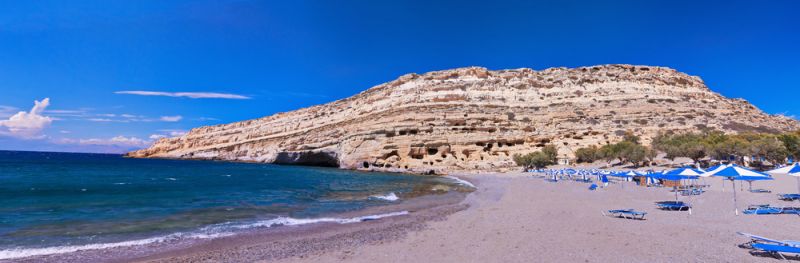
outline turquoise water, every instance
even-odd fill
[[[0,151],[0,257],[10,258],[26,249],[105,244],[158,237],[176,238],[175,233],[193,233],[194,237],[212,235],[233,229],[294,224],[299,222],[295,219],[309,219],[403,201],[406,197],[423,193],[440,184],[454,186],[454,180],[440,177],[361,172],[324,168],[202,161],[142,159],[130,159],[115,155]]]

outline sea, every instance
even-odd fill
[[[355,217],[335,217],[340,214],[396,203],[421,195],[436,194],[437,189],[462,189],[471,187],[468,182],[449,177],[354,171],[329,168],[209,161],[124,158],[120,155],[71,153],[0,151],[0,259],[8,259],[73,252],[83,250],[142,245],[178,239],[209,239],[230,235],[253,228],[268,228],[317,223],[346,224],[408,214],[407,210]]]

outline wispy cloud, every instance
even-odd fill
[[[173,137],[179,137],[187,134],[188,132],[184,130],[168,129],[163,129],[158,131],[161,133],[149,135],[151,136],[148,137],[152,140],[157,140],[162,138]]]
[[[136,137],[116,136],[111,138],[100,138],[78,139],[63,138],[55,141],[56,143],[65,144],[92,145],[118,146],[127,147],[145,147],[150,145],[153,141],[138,138]]]
[[[183,117],[179,115],[175,115],[177,116],[162,116],[158,119],[165,122],[176,122],[180,121]]]
[[[41,101],[34,101],[35,104],[32,109],[28,112],[21,111],[15,114],[8,119],[4,120],[0,120],[0,135],[4,135],[26,139],[40,139],[45,137],[41,135],[41,131],[51,124],[53,120],[49,117],[41,115],[49,105],[49,98],[46,98]]]
[[[16,107],[0,105],[0,118],[6,118],[11,116],[17,112],[18,112],[18,109]]]
[[[115,122],[118,120],[114,120],[106,118],[90,118],[86,119],[86,120],[94,122]]]
[[[226,93],[202,92],[172,92],[150,91],[118,91],[114,93],[117,94],[139,95],[144,96],[156,96],[179,97],[184,97],[194,99],[216,98],[217,99],[251,99],[250,97],[242,95]]]

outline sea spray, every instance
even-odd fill
[[[390,193],[385,195],[375,195],[371,196],[371,198],[376,199],[388,201],[395,201],[399,200],[399,197],[393,192]]]
[[[445,176],[443,177],[451,179],[455,181],[459,184],[473,188],[477,188],[475,185],[465,180],[452,176]]]

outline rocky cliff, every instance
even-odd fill
[[[781,116],[766,114],[742,99],[729,99],[709,90],[700,78],[662,67],[622,65],[603,65],[577,68],[553,68],[537,71],[525,68],[521,69],[491,71],[484,68],[474,67],[406,75],[387,83],[376,86],[352,97],[325,104],[256,119],[220,125],[196,128],[181,137],[160,139],[150,148],[128,153],[132,157],[184,158],[331,166],[352,169],[445,173],[456,170],[500,170],[513,166],[512,154],[534,151],[550,143],[557,144],[561,157],[570,157],[576,148],[619,141],[626,130],[642,137],[646,144],[660,130],[695,130],[709,128],[730,132],[778,132],[800,129],[797,121]]]

